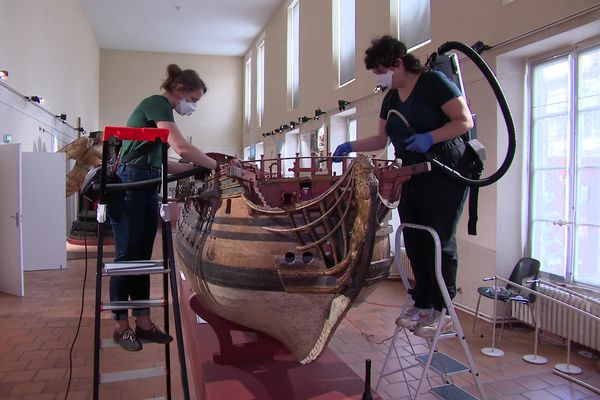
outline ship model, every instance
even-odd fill
[[[307,364],[317,359],[349,309],[367,297],[389,274],[391,264],[389,212],[398,206],[402,184],[414,174],[429,171],[429,163],[401,167],[394,161],[376,160],[362,154],[354,159],[343,158],[341,175],[333,174],[332,158],[294,157],[290,176],[283,175],[285,160],[280,157],[272,160],[223,164],[218,171],[202,181],[191,179],[178,183],[177,196],[184,202],[176,226],[176,247],[190,286],[203,309],[233,323],[264,333],[280,342],[300,363]]]

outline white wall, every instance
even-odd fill
[[[199,102],[196,112],[188,117],[175,116],[176,122],[185,137],[191,136],[193,144],[206,151],[216,151],[243,157],[241,139],[243,115],[242,77],[243,73],[241,57],[209,56],[111,50],[102,50],[100,60],[100,121],[101,127],[109,125],[121,126],[125,124],[131,113],[143,98],[161,93],[160,87],[166,76],[167,64],[176,63],[183,69],[192,69],[196,71],[209,89]]]
[[[55,114],[66,113],[70,124],[76,126],[77,117],[81,118],[83,127],[89,132],[97,129],[98,124],[99,64],[99,49],[92,29],[86,18],[78,0],[0,0],[0,69],[9,70],[9,78],[6,83],[25,96],[43,96],[47,102],[43,106]],[[33,151],[31,133],[23,137],[14,137],[23,143],[23,151]],[[43,140],[49,142],[49,136],[44,136]]]

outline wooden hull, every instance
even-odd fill
[[[337,327],[352,304],[365,298],[379,282],[387,278],[391,263],[389,238],[390,228],[385,222],[388,209],[382,206],[378,190],[378,182],[364,159],[361,169],[357,167],[341,178],[323,178],[322,186],[315,177],[312,188],[324,187],[314,200],[299,202],[285,209],[251,201],[252,192],[264,192],[272,200],[282,195],[268,194],[280,187],[286,192],[289,182],[270,181],[258,186],[256,180],[222,177],[200,191],[200,196],[188,196],[178,220],[176,232],[176,247],[187,271],[186,276],[203,307],[227,320],[267,334],[278,340],[302,363],[309,363],[319,356]]]

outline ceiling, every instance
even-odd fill
[[[94,31],[100,48],[210,55],[243,56],[283,0],[79,0]]]

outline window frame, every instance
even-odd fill
[[[257,86],[256,101],[257,123],[257,127],[262,127],[264,118],[264,98],[265,90],[264,86],[265,80],[265,41],[266,40],[262,39],[257,46],[257,62]]]
[[[420,3],[427,1],[428,3],[427,7],[429,12],[428,25],[428,38],[417,43],[407,43],[407,39],[402,37],[402,28],[406,25],[408,30],[412,30],[409,27],[413,26],[410,22],[414,20],[414,18],[408,18],[408,23],[403,25],[403,17],[402,13],[401,2],[405,2],[408,0],[390,0],[390,31],[396,38],[404,43],[407,47],[407,52],[411,52],[432,42],[431,21],[431,1],[429,0],[412,0]],[[404,22],[407,22],[405,17]]]
[[[337,81],[337,87],[341,88],[355,81],[356,79],[356,0],[352,0],[352,5],[353,23],[351,28],[352,34],[351,43],[352,41],[352,56],[344,54],[344,51],[347,47],[343,45],[348,38],[344,36],[344,26],[342,26],[342,16],[344,13],[344,6],[345,0],[332,0],[332,26],[333,30],[332,35],[332,44],[334,63],[336,65]],[[348,75],[347,79],[342,82],[342,75]],[[346,58],[352,58],[346,62],[342,61]],[[343,71],[343,67],[348,67],[348,71]]]
[[[293,110],[297,108],[299,104],[299,88],[300,84],[299,67],[300,39],[300,0],[294,0],[289,3],[287,14],[287,83],[288,105],[289,109]]]
[[[252,119],[252,58],[250,55],[244,62],[244,117],[247,127],[250,127]]]
[[[582,110],[579,104],[579,85],[580,81],[579,66],[579,59],[581,55],[589,51],[600,50],[600,38],[596,38],[565,48],[558,48],[527,60],[527,68],[528,100],[527,104],[528,128],[528,147],[527,151],[528,163],[528,195],[526,199],[528,215],[526,220],[527,234],[527,249],[530,256],[535,257],[533,223],[540,218],[533,219],[534,204],[536,200],[534,182],[534,145],[536,141],[534,137],[534,119],[533,110],[534,88],[534,72],[536,67],[565,57],[569,64],[568,89],[569,94],[567,115],[569,158],[566,169],[570,183],[567,206],[568,214],[565,222],[560,219],[552,224],[566,224],[566,247],[564,275],[560,275],[543,270],[543,265],[540,271],[543,275],[555,281],[599,288],[600,284],[578,281],[575,276],[578,258],[577,254],[578,250],[577,242],[578,238],[577,229],[583,225],[590,225],[579,221],[578,213],[582,211],[578,207],[579,203],[577,191],[581,180],[580,174],[584,167],[580,166],[578,160],[578,153],[583,145],[579,144],[578,133],[578,123]]]

